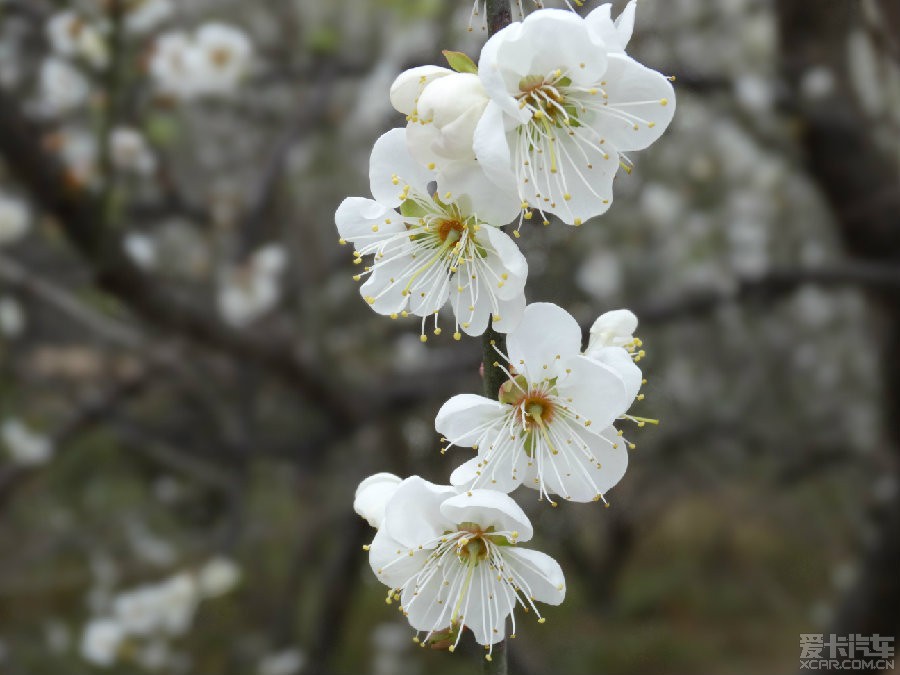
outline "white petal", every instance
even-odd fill
[[[482,489],[477,489],[449,498],[440,505],[441,514],[448,520],[458,525],[467,522],[475,523],[485,529],[492,526],[498,531],[518,533],[517,541],[529,541],[533,535],[532,525],[523,511],[511,497],[499,491]]]
[[[498,228],[492,227],[483,227],[476,235],[476,241],[482,244],[486,243],[487,255],[483,262],[493,273],[490,282],[497,286],[502,280],[504,285],[494,289],[494,294],[500,298],[508,299],[523,293],[528,271],[527,260],[511,237]]]
[[[453,525],[441,515],[440,504],[448,498],[459,493],[456,488],[431,483],[417,476],[413,476],[404,480],[397,488],[396,492],[387,504],[381,530],[387,530],[391,538],[411,549],[432,542]]]
[[[581,330],[574,318],[563,309],[553,303],[532,303],[526,307],[519,326],[507,335],[507,350],[513,367],[521,374],[525,374],[530,382],[538,382],[546,378],[557,376],[563,372],[567,359],[581,352]]]
[[[633,30],[635,13],[635,0],[631,0],[626,7],[614,22],[611,17],[611,5],[607,3],[600,6],[588,14],[585,19],[589,27],[606,45],[609,54],[618,53],[624,53],[626,47],[631,38]]]
[[[431,65],[425,65],[406,70],[397,77],[390,88],[390,102],[396,110],[407,115],[413,114],[416,108],[416,103],[422,91],[427,84],[439,78],[454,73],[449,69]]]
[[[602,145],[596,131],[583,125],[573,130],[571,135],[563,130],[558,130],[553,148],[549,142],[544,143],[542,154],[533,151],[523,155],[525,148],[521,148],[513,159],[520,163],[529,162],[530,171],[521,176],[530,180],[520,183],[520,194],[535,208],[558,215],[566,224],[580,224],[609,210],[613,197],[613,180],[619,167],[619,157],[614,147],[604,141]]]
[[[462,464],[453,471],[450,476],[450,483],[455,486],[465,486],[477,478],[480,472],[481,462],[480,457],[476,456]]]
[[[620,481],[627,467],[628,459],[627,444],[619,437],[615,428],[611,426],[607,427],[598,435],[581,426],[572,426],[570,437],[571,443],[566,443],[556,455],[549,454],[544,457],[541,472],[543,487],[548,493],[558,495],[566,500],[584,503],[594,501]],[[523,480],[524,485],[537,489],[540,485],[533,480],[538,476],[536,467],[532,466],[528,470]]]
[[[514,593],[507,584],[497,581],[497,573],[484,563],[480,563],[474,570],[471,586],[465,607],[463,621],[472,632],[476,642],[485,646],[497,643],[506,637],[506,620],[515,607],[516,601]]]
[[[563,399],[571,398],[570,409],[582,417],[577,423],[582,423],[594,433],[599,433],[627,410],[632,401],[628,396],[625,385],[621,377],[610,367],[593,361],[586,357],[578,355],[568,360],[565,365],[571,370],[570,376],[559,384],[559,396]]]
[[[565,579],[560,566],[553,558],[539,551],[514,547],[510,547],[503,550],[504,563],[515,571],[517,583],[521,586],[523,591],[533,599],[551,605],[558,605],[564,600],[566,591]]]
[[[420,550],[416,547],[405,546],[400,542],[391,537],[392,536],[383,528],[378,530],[369,548],[369,563],[378,580],[391,588],[400,588],[414,575],[421,570],[430,554],[431,549]]]
[[[499,307],[500,319],[492,322],[493,329],[500,333],[508,333],[514,330],[520,325],[526,306],[526,300],[524,291],[507,300],[499,299]]]
[[[335,214],[335,222],[340,236],[344,239],[351,242],[359,240],[361,244],[367,244],[404,229],[403,219],[391,208],[372,200],[359,197],[349,197],[342,201]],[[377,231],[372,230],[377,225]]]
[[[508,64],[500,62],[499,50],[506,44],[518,40],[522,30],[522,23],[512,23],[499,31],[486,42],[482,49],[478,64],[478,74],[488,94],[499,109],[514,119],[520,122],[528,121],[529,113],[520,109],[512,94],[517,91],[519,79],[528,72],[515,73],[514,67],[524,65],[513,61]]]
[[[457,579],[463,567],[454,554],[445,558],[444,566],[420,585],[411,584],[404,587],[401,597],[401,605],[411,626],[418,631],[430,632],[450,628],[451,617],[456,606],[458,594],[450,597],[449,593],[460,590],[458,585],[445,585],[443,581]]]
[[[372,527],[379,528],[384,517],[384,512],[386,504],[394,494],[402,479],[391,473],[379,473],[365,479],[361,482],[356,491],[353,506],[355,512],[365,519]]]
[[[488,426],[501,425],[508,408],[499,402],[474,394],[460,394],[453,397],[443,404],[438,413],[435,420],[435,430],[455,445],[469,447],[477,442],[483,431]]]
[[[472,276],[472,267],[470,262],[460,266],[458,274],[454,278],[449,297],[450,303],[457,321],[463,332],[472,336],[479,336],[483,334],[491,318],[494,308],[491,303],[490,295],[479,277],[473,281]],[[478,297],[477,301],[472,299]]]
[[[597,130],[601,137],[617,151],[632,151],[646,148],[661,136],[672,120],[675,110],[675,94],[671,82],[663,75],[638,63],[626,55],[610,55],[607,72],[603,76],[606,83],[603,87],[607,95],[607,106],[598,112],[595,120],[586,120],[586,124]]]
[[[620,14],[615,21],[616,29],[619,35],[620,44],[623,51],[632,37],[634,27],[636,8],[636,0],[630,0],[623,11]]]
[[[629,309],[620,309],[606,312],[597,318],[590,329],[589,350],[607,346],[622,346],[632,341],[634,333],[638,326],[638,319]]]
[[[516,185],[503,111],[495,101],[491,101],[486,108],[476,128],[473,140],[475,154],[486,176],[496,185],[506,191],[514,190]]]
[[[427,184],[434,179],[434,173],[413,159],[408,149],[405,130],[398,128],[386,132],[375,142],[370,159],[370,187],[375,200],[393,209],[401,204],[400,195],[406,185],[423,195],[427,194]]]
[[[438,167],[438,182],[442,192],[446,190],[455,195],[469,196],[470,204],[469,211],[479,219],[492,225],[503,225],[515,220],[521,209],[521,200],[516,193],[514,179],[509,170],[488,176],[481,162],[474,160],[449,162]]]
[[[623,347],[604,347],[585,354],[588,358],[612,368],[619,376],[625,385],[626,395],[629,401],[633,401],[640,391],[643,379],[641,370],[635,363],[631,356]]]
[[[360,294],[377,314],[388,315],[400,312],[407,304],[407,298],[403,293],[405,285],[400,274],[408,264],[410,260],[409,255],[399,255],[389,262],[380,264],[360,288]]]

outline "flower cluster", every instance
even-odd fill
[[[148,661],[166,649],[163,639],[181,636],[189,629],[201,600],[217,598],[231,591],[240,581],[240,569],[228,558],[214,558],[196,570],[179,572],[157,583],[147,584],[121,592],[111,599],[109,612],[96,616],[86,625],[81,642],[81,653],[86,660],[97,665],[108,666],[129,655],[135,657],[149,653]],[[150,663],[141,663],[147,669],[154,669]]]
[[[439,314],[448,303],[453,314],[454,338],[483,335],[488,358],[483,368],[503,374],[499,390],[454,396],[439,409],[434,426],[448,448],[471,448],[476,453],[450,474],[450,485],[437,485],[417,476],[403,479],[385,472],[368,477],[357,489],[353,508],[378,531],[368,549],[371,568],[415,630],[425,634],[420,643],[453,650],[467,627],[491,658],[492,646],[514,632],[516,604],[543,620],[535,603],[560,604],[567,588],[560,566],[546,554],[519,546],[533,537],[532,523],[509,494],[522,485],[537,491],[539,500],[600,501],[624,477],[632,447],[619,422],[656,423],[628,413],[644,382],[638,363],[644,356],[634,313],[624,309],[607,312],[595,320],[585,349],[578,321],[555,303],[525,303],[528,262],[503,227],[513,223],[515,239],[536,214],[545,226],[554,217],[575,227],[608,210],[613,198],[613,182],[620,167],[631,173],[630,152],[642,150],[658,139],[672,120],[676,102],[670,80],[626,55],[636,13],[633,0],[615,21],[606,3],[583,18],[570,10],[540,9],[491,35],[476,62],[459,52],[445,52],[450,68],[420,65],[399,75],[390,89],[391,104],[406,117],[406,126],[386,132],[374,145],[368,169],[372,198],[348,197],[337,209],[335,220],[342,244],[352,244],[361,296],[379,315],[421,317],[421,341],[432,318],[434,334],[440,335]]]
[[[234,92],[251,65],[253,54],[252,45],[246,35],[237,28],[219,23],[209,23],[202,26],[192,36],[182,32],[174,32],[163,34],[157,39],[149,66],[149,71],[161,93],[180,99],[189,99],[207,96],[227,96]]]

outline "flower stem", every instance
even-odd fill
[[[483,344],[483,377],[485,394],[488,398],[497,399],[504,377],[503,370],[492,365],[501,358],[497,351],[506,352],[506,336],[495,331],[490,321],[482,338]],[[510,0],[486,0],[486,11],[489,37],[493,35],[512,22]],[[486,675],[508,675],[506,640],[494,644],[490,660],[482,660],[482,672]]]
[[[497,399],[500,387],[506,378],[502,369],[494,365],[502,360],[498,351],[505,353],[506,349],[506,342],[505,335],[497,332],[489,324],[482,337],[483,347],[483,379],[485,396],[493,400]]]
[[[511,5],[510,0],[486,0],[486,8],[488,31],[489,36],[491,36],[512,22],[511,9]]]

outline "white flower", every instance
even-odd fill
[[[556,494],[568,500],[582,502],[603,499],[603,494],[617,483],[624,474],[628,462],[626,445],[612,423],[626,412],[642,380],[630,354],[621,347],[604,347],[602,354],[581,354],[581,331],[575,319],[556,304],[538,303],[527,306],[520,326],[507,336],[508,370],[499,361],[493,365],[504,370],[510,378],[501,388],[498,401],[471,394],[456,395],[444,404],[436,417],[435,428],[451,445],[476,448],[478,455],[454,470],[450,483],[510,492],[521,484],[538,490],[542,496]]]
[[[505,198],[498,198],[499,186],[488,179],[476,158],[473,146],[475,130],[489,99],[478,76],[470,73],[457,73],[447,69],[433,66],[423,66],[406,71],[397,78],[391,88],[391,101],[395,108],[407,116],[407,140],[410,153],[421,164],[434,168],[436,180],[442,191],[468,194],[480,218],[492,224],[501,225],[511,220],[512,208],[508,205],[518,202],[514,184],[510,179],[504,186]]]
[[[174,14],[175,7],[172,0],[140,0],[130,5],[125,20],[125,27],[131,33],[138,35],[144,34],[151,31]]]
[[[92,66],[98,68],[104,67],[108,60],[108,50],[103,34],[95,27],[72,10],[66,10],[53,15],[49,20],[46,26],[47,37],[53,50],[61,56],[72,58],[83,58]]]
[[[61,143],[59,149],[60,158],[69,173],[70,178],[82,184],[88,184],[94,181],[98,176],[98,150],[96,138],[92,133],[81,128],[73,128],[60,133],[60,139]]]
[[[245,33],[238,29],[221,23],[207,23],[196,32],[193,48],[188,55],[198,91],[203,94],[227,94],[235,90],[241,79],[246,75],[253,52],[251,43]]]
[[[558,215],[564,222],[576,225],[607,210],[611,202],[613,178],[621,162],[630,165],[623,153],[646,148],[662,134],[674,115],[674,94],[669,79],[633,60],[622,52],[632,30],[633,6],[614,24],[609,18],[609,7],[604,5],[583,19],[571,12],[551,9],[540,10],[498,32],[484,45],[478,65],[479,75],[490,100],[475,132],[474,150],[487,175],[503,187],[512,175],[519,194],[532,210]]]
[[[20,419],[6,419],[0,427],[0,436],[10,456],[15,463],[25,466],[33,466],[45,463],[52,457],[54,449],[52,441],[47,437],[37,433],[28,428]]]
[[[160,90],[167,94],[186,99],[201,96],[221,96],[231,94],[249,70],[253,52],[252,46],[246,34],[236,28],[218,23],[210,23],[202,26],[193,37],[180,32],[167,33],[158,38],[150,64],[150,72]]]
[[[472,631],[477,642],[489,647],[507,636],[507,620],[518,603],[540,617],[535,601],[558,605],[565,598],[565,581],[558,563],[544,553],[519,547],[517,543],[529,541],[533,535],[532,525],[520,507],[507,495],[491,490],[473,490],[467,493],[452,487],[432,484],[414,475],[402,482],[386,507],[384,520],[369,548],[369,562],[378,579],[390,588],[388,601],[399,600],[401,609],[414,629],[426,633],[425,642],[449,642],[451,651],[458,643],[464,625]],[[513,616],[511,633],[515,634],[515,620]]]
[[[180,573],[160,583],[142,586],[119,594],[114,600],[113,609],[116,620],[120,623],[126,633],[136,635],[147,635],[162,633],[178,636],[184,633],[189,628],[199,601],[198,588],[193,575],[186,573]]]
[[[367,478],[360,483],[356,490],[353,505],[354,511],[368,522],[374,528],[379,528],[384,517],[384,510],[386,504],[394,494],[402,479],[392,473],[378,473]]]
[[[39,76],[39,83],[41,102],[48,115],[60,115],[77,108],[85,102],[90,91],[88,82],[78,70],[65,61],[55,57],[47,57],[42,64]]]
[[[282,246],[272,244],[260,248],[242,265],[225,270],[221,278],[218,299],[219,310],[226,321],[237,327],[243,327],[253,323],[276,305],[281,296],[279,279],[286,265],[286,254]]]
[[[222,557],[216,557],[206,563],[197,574],[197,584],[199,593],[205,598],[213,598],[226,594],[235,588],[241,579],[241,568],[232,560]]]
[[[115,618],[124,631],[128,634],[137,635],[147,635],[156,631],[160,623],[160,595],[156,587],[147,585],[120,593],[113,599],[113,611]]]
[[[156,85],[163,93],[180,98],[188,98],[194,94],[194,81],[189,64],[189,55],[192,45],[191,39],[184,32],[171,32],[161,35],[156,39],[149,63],[149,72]]]
[[[19,240],[27,231],[30,223],[30,214],[26,203],[18,198],[10,197],[0,194],[0,246]]]
[[[434,172],[419,164],[408,153],[404,129],[394,129],[380,137],[373,148],[370,163],[370,183],[374,200],[355,197],[345,199],[336,212],[335,221],[342,240],[355,243],[357,265],[365,255],[373,255],[375,260],[355,280],[369,276],[359,291],[377,313],[393,316],[410,313],[422,317],[422,337],[425,341],[425,320],[434,314],[435,334],[441,333],[436,321],[438,313],[449,300],[455,316],[455,339],[461,338],[459,328],[471,335],[482,335],[490,318],[496,331],[507,332],[517,324],[524,306],[524,287],[527,274],[527,262],[513,241],[498,228],[483,221],[468,195],[445,192],[440,184],[433,192]],[[509,215],[505,223],[519,211],[515,199],[506,201],[498,194],[498,199]]]
[[[296,675],[304,665],[306,660],[304,655],[299,649],[288,649],[268,655],[260,661],[257,671],[258,675]]]
[[[18,337],[24,330],[26,321],[24,312],[20,303],[14,298],[10,296],[2,296],[0,299],[0,334],[8,338]]]
[[[156,159],[145,138],[139,131],[129,127],[117,127],[110,134],[110,148],[112,161],[116,167],[122,170],[131,171],[144,176],[151,174],[156,169]]]
[[[173,636],[183,635],[190,627],[200,599],[196,580],[192,574],[184,572],[176,575],[163,582],[156,588],[159,595],[159,624],[162,631]]]
[[[101,666],[109,666],[116,662],[120,646],[125,638],[125,632],[120,623],[112,619],[93,619],[88,624],[83,633],[80,650],[83,658],[89,662]]]
[[[123,247],[125,252],[134,263],[143,269],[151,269],[157,264],[158,258],[158,249],[157,242],[151,237],[145,234],[134,232],[126,234],[123,240]]]

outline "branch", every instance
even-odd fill
[[[236,331],[213,314],[189,303],[182,297],[163,291],[157,282],[143,273],[124,253],[118,233],[104,231],[97,224],[102,222],[102,205],[95,196],[67,181],[65,171],[54,158],[46,153],[40,143],[41,131],[23,116],[14,98],[0,88],[0,154],[36,199],[63,224],[64,233],[93,270],[97,285],[120,300],[142,317],[157,325],[227,354],[240,361],[256,362],[281,375],[317,404],[329,422],[339,427],[352,424],[356,416],[346,397],[324,374],[304,363],[288,341],[271,339]]]

